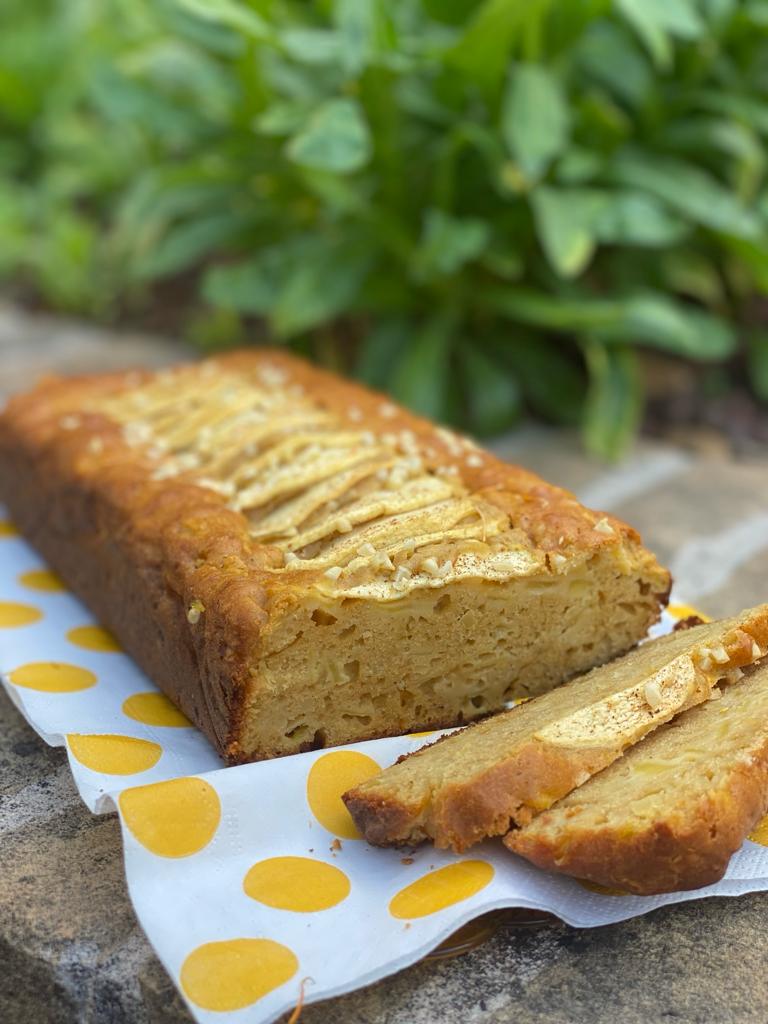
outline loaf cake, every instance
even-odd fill
[[[481,450],[472,441],[408,413],[383,396],[319,370],[280,351],[262,350],[235,353],[166,371],[44,380],[33,392],[12,399],[0,417],[0,493],[19,528],[135,659],[232,764],[414,730],[456,725],[501,708],[511,699],[534,695],[627,650],[644,636],[668,598],[669,578],[632,529],[614,518],[587,510],[570,494]]]
[[[768,605],[763,605],[730,619],[692,627],[648,642],[620,658],[531,701],[452,734],[408,756],[344,795],[345,802],[364,838],[375,845],[414,844],[428,837],[439,847],[461,851],[488,836],[504,835],[512,825],[525,823],[617,759],[626,748],[680,712],[707,699],[720,678],[731,679],[768,650]]]
[[[632,748],[622,758],[524,827],[510,832],[504,841],[508,848],[539,866],[640,896],[696,888],[716,883],[725,873],[730,858],[768,808],[768,665],[762,664],[742,680],[723,688],[721,698],[688,710]]]

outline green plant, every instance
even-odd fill
[[[209,343],[241,340],[252,316],[265,323],[270,334],[389,389],[416,409],[482,434],[502,430],[528,409],[555,421],[581,424],[588,447],[609,458],[620,453],[636,428],[643,404],[638,349],[651,347],[695,360],[723,361],[743,343],[757,394],[768,399],[766,330],[749,319],[754,297],[768,288],[768,196],[764,145],[768,129],[768,4],[761,0],[504,0],[114,0],[110,2],[11,0],[0,45],[0,275],[33,285],[49,303],[106,317],[122,306],[150,301],[154,282],[184,277],[186,330]]]

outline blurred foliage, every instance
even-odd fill
[[[610,458],[623,450],[643,410],[638,348],[648,346],[695,360],[723,361],[742,346],[756,394],[768,399],[768,328],[749,314],[768,285],[768,199],[765,140],[768,130],[768,2],[761,0],[396,0],[5,0],[0,47],[0,276],[54,306],[106,319],[155,301],[176,280],[184,331],[209,347],[240,342],[253,334],[253,317],[265,323],[271,336],[391,390],[414,408],[482,434],[506,429],[527,409],[556,422],[581,424],[589,448]]]

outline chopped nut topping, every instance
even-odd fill
[[[552,565],[557,568],[562,568],[567,562],[567,558],[563,555],[557,552],[549,554],[549,558]]]
[[[593,529],[597,532],[607,535],[613,535],[615,531],[605,516],[594,525]]]
[[[434,577],[440,576],[440,569],[436,558],[432,557],[429,557],[422,560],[420,564],[420,569],[425,572]]]
[[[723,646],[721,645],[712,649],[711,654],[714,661],[718,664],[725,664],[730,660],[727,652]]]
[[[660,687],[657,681],[650,680],[644,686],[644,696],[647,704],[655,711],[662,705],[663,699]]]
[[[126,443],[132,446],[146,442],[152,439],[153,430],[147,423],[140,421],[132,421],[125,424],[123,428],[123,435]]]
[[[259,374],[260,378],[267,386],[278,387],[284,384],[287,379],[286,373],[278,367],[268,364],[260,367]]]
[[[357,548],[357,552],[360,556],[367,557],[373,556],[376,554],[376,550],[370,542],[366,542]]]
[[[751,654],[754,659],[758,659],[762,657],[763,653],[761,649],[757,643],[753,639],[751,650]]]
[[[202,614],[205,610],[205,607],[201,600],[195,599],[191,603],[187,613],[187,619],[189,623],[194,625],[199,621]]]
[[[363,412],[357,407],[350,407],[347,411],[348,418],[355,422],[360,422],[363,418]]]
[[[88,443],[88,449],[91,454],[99,454],[103,451],[104,445],[102,437],[95,436],[90,439]]]
[[[343,533],[347,533],[352,532],[353,526],[349,518],[345,517],[341,517],[337,520],[336,524],[338,532]]]
[[[721,698],[722,694],[721,690],[716,687],[711,690],[708,700],[717,700]]]
[[[65,430],[73,430],[78,428],[81,422],[80,417],[75,415],[65,415],[59,419],[59,426]]]
[[[373,563],[375,567],[381,568],[394,569],[394,564],[389,555],[384,551],[378,551],[373,557]]]
[[[467,456],[466,461],[467,465],[473,468],[479,468],[484,464],[481,456],[476,454],[471,454]]]
[[[338,580],[343,571],[341,566],[333,566],[324,571],[326,572],[323,574],[328,578],[334,580]]]
[[[297,554],[291,551],[289,551],[284,553],[284,561],[286,566],[292,564],[300,562],[301,560]]]
[[[397,414],[397,407],[390,403],[383,403],[379,408],[379,412],[382,417],[387,418],[394,418]]]

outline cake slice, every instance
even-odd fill
[[[525,827],[511,831],[504,841],[507,847],[539,866],[639,895],[698,888],[717,882],[725,873],[730,858],[768,808],[768,665],[762,664],[739,682],[723,689],[721,698],[687,711],[628,751],[626,755]]]
[[[453,734],[406,757],[344,795],[345,802],[364,838],[376,845],[413,844],[430,837],[437,846],[459,852],[485,837],[504,834],[515,824],[522,825],[615,761],[626,748],[682,711],[707,699],[719,679],[736,677],[737,670],[761,657],[768,648],[768,605],[762,605],[733,618],[692,627],[646,643],[624,656],[540,697]]]

